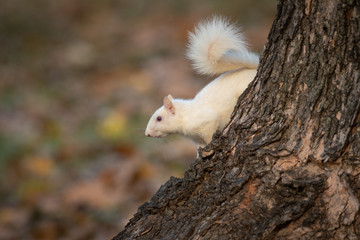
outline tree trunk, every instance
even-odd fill
[[[222,133],[216,133],[212,143],[200,151],[200,155],[185,174],[183,179],[171,178],[151,199],[141,207],[125,228],[113,239],[341,239],[360,239],[360,64],[360,4],[358,0],[332,0],[322,1],[300,0],[280,0],[278,6],[277,14],[255,79],[240,97],[229,125]]]

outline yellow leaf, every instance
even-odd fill
[[[100,123],[98,129],[100,136],[106,139],[111,140],[115,140],[125,136],[126,131],[128,123],[128,120],[126,116],[118,111],[111,111]]]

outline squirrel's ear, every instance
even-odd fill
[[[175,114],[175,107],[170,98],[168,97],[170,96],[166,96],[163,101],[164,106],[166,110],[173,114]]]
[[[174,97],[170,94],[169,93],[168,97],[171,101],[174,100]]]

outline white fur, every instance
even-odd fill
[[[248,51],[244,36],[240,31],[240,29],[223,18],[215,17],[211,20],[202,22],[197,26],[195,28],[195,32],[189,34],[189,42],[187,56],[193,63],[193,67],[201,74],[219,74],[230,70],[242,68],[248,68],[253,69],[257,67],[258,63],[258,56]]]
[[[198,145],[203,146],[209,143],[216,130],[222,130],[228,122],[238,98],[255,76],[258,58],[255,54],[248,52],[243,37],[235,27],[219,17],[212,20],[201,24],[196,28],[195,33],[191,34],[188,55],[194,62],[195,68],[200,72],[208,74],[224,73],[205,86],[193,99],[186,100],[180,99],[173,99],[171,95],[164,98],[164,105],[157,110],[150,119],[145,132],[146,136],[153,137],[161,137],[174,133],[181,134],[190,138]],[[161,117],[161,122],[156,118]]]

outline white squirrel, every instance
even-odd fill
[[[247,87],[250,82],[254,79],[259,61],[259,57],[255,54],[248,51],[244,37],[239,28],[222,18],[215,17],[210,20],[200,23],[195,29],[194,33],[189,33],[189,43],[187,52],[187,56],[193,63],[193,67],[201,74],[209,74],[207,75],[222,74],[200,90],[193,99],[175,99],[170,95],[166,96],[163,101],[163,106],[156,110],[150,119],[146,128],[145,135],[149,137],[162,137],[171,134],[180,134],[190,138],[199,146],[203,147],[211,141],[214,133],[218,130],[222,130],[229,121],[237,101],[240,95]]]

